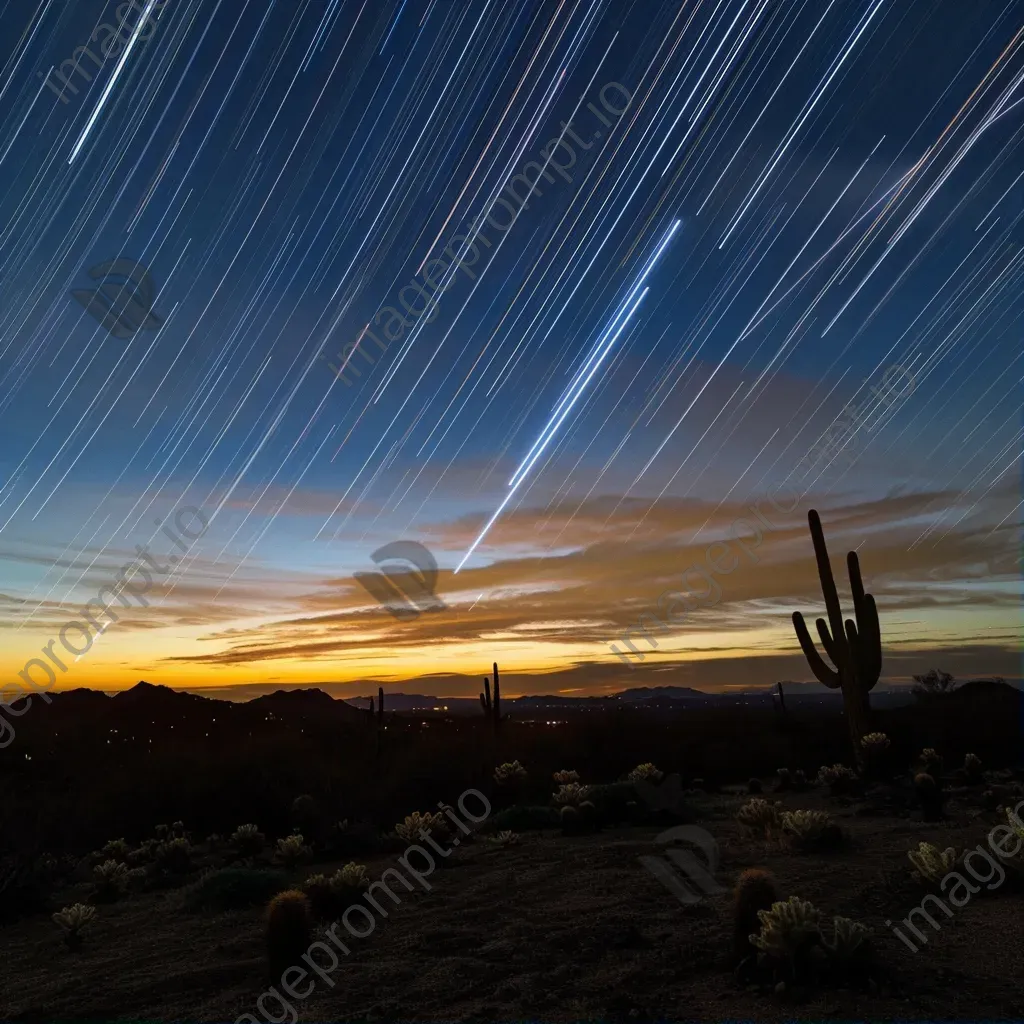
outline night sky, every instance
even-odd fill
[[[370,693],[369,679],[399,683],[407,692],[474,693],[495,659],[509,675],[508,695],[675,683],[714,689],[811,678],[793,634],[790,612],[824,613],[805,514],[819,509],[842,589],[845,551],[855,548],[881,617],[884,686],[935,665],[961,676],[1019,676],[1024,234],[1024,3],[977,0],[727,0],[619,2],[493,0],[149,0],[0,0],[0,222],[2,226],[0,572],[5,689],[52,638],[64,665],[55,686],[118,689],[139,680],[242,696],[268,684],[337,682],[336,694]],[[352,577],[377,570],[372,552],[393,540],[419,541],[437,559],[439,608],[398,619]],[[136,556],[140,544],[163,569],[127,608],[108,595],[118,619],[101,634],[62,629]],[[120,257],[149,269],[111,331],[75,296],[102,284],[89,270]],[[684,585],[693,607],[638,658],[618,657],[609,644]],[[738,564],[709,583],[683,571],[726,541]]]

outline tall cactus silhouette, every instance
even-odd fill
[[[841,689],[856,761],[862,765],[861,738],[870,731],[870,701],[868,695],[880,676],[882,659],[878,614],[873,596],[864,591],[857,553],[848,552],[847,561],[856,620],[846,619],[845,626],[819,515],[813,508],[807,515],[829,622],[819,617],[815,623],[823,648],[836,668],[832,669],[818,653],[800,611],[793,612],[793,622],[800,645],[816,678],[826,687]]]
[[[496,732],[499,728],[501,720],[500,699],[500,687],[498,667],[496,661],[493,665],[494,686],[492,699],[489,677],[484,677],[484,691],[480,695],[480,700],[485,716],[491,718]]]

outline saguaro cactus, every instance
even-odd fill
[[[845,627],[820,519],[814,509],[807,513],[828,619],[817,618],[816,626],[825,651],[835,666],[831,669],[817,651],[800,611],[793,612],[793,622],[800,645],[816,678],[830,689],[841,689],[857,764],[862,764],[861,738],[870,731],[870,703],[868,694],[879,678],[881,669],[881,647],[878,615],[873,595],[865,593],[856,552],[848,552],[847,561],[856,620],[845,619]]]
[[[777,688],[780,712],[785,714],[786,710],[784,693],[782,683],[777,681]]]
[[[493,665],[494,686],[492,700],[489,677],[484,677],[484,692],[480,694],[480,700],[485,716],[491,717],[496,732],[499,727],[501,719],[500,702],[500,687],[498,667],[496,661]]]

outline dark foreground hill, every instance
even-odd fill
[[[545,788],[554,771],[570,766],[593,778],[613,778],[642,762],[653,761],[663,770],[720,785],[774,772],[778,767],[801,768],[812,777],[822,764],[853,763],[841,705],[775,712],[759,706],[706,707],[678,701],[679,711],[636,705],[602,714],[506,721],[497,737],[484,717],[423,718],[386,714],[379,733],[375,717],[314,689],[279,692],[244,703],[220,701],[141,684],[112,698],[77,692],[56,695],[50,707],[38,701],[18,720],[15,740],[0,752],[0,853],[40,848],[82,852],[115,837],[140,838],[159,824],[183,819],[196,834],[227,833],[242,823],[255,822],[270,833],[288,831],[292,802],[300,793],[316,797],[332,816],[383,824],[419,806],[432,806],[453,788],[490,787],[495,764],[516,759],[529,763]],[[886,732],[905,763],[925,746],[938,748],[952,765],[971,751],[992,767],[1016,766],[1022,755],[1022,692],[1003,684],[966,685],[948,698],[875,711],[876,727]]]

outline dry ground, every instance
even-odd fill
[[[743,795],[702,796],[695,801],[699,822],[718,838],[723,854],[717,877],[728,886],[745,866],[765,866],[777,876],[782,896],[800,895],[830,914],[847,915],[872,927],[884,977],[878,991],[800,991],[784,996],[737,984],[728,962],[731,927],[728,895],[711,896],[695,907],[682,906],[637,861],[639,854],[658,853],[654,828],[621,828],[570,838],[556,832],[524,833],[518,846],[498,847],[478,841],[464,847],[430,878],[433,890],[408,893],[366,940],[350,939],[350,956],[297,1007],[300,1020],[379,1019],[485,1020],[674,1019],[1020,1019],[1024,973],[1024,896],[1007,882],[997,893],[979,893],[914,954],[884,926],[886,917],[898,922],[916,903],[905,852],[922,840],[965,848],[983,842],[998,816],[954,802],[950,821],[931,825],[912,818],[858,812],[858,804],[837,807],[817,791],[779,797],[788,808],[828,806],[848,833],[847,845],[831,854],[801,854],[745,835],[732,818]],[[186,908],[183,890],[131,896],[102,908],[81,952],[67,951],[54,924],[42,916],[5,929],[0,1015],[5,1020],[233,1020],[254,1007],[266,983],[261,912],[197,913]],[[367,862],[371,878],[397,862],[393,856]],[[264,1002],[269,1018],[289,1019],[273,999]],[[80,894],[61,893],[63,903]]]

